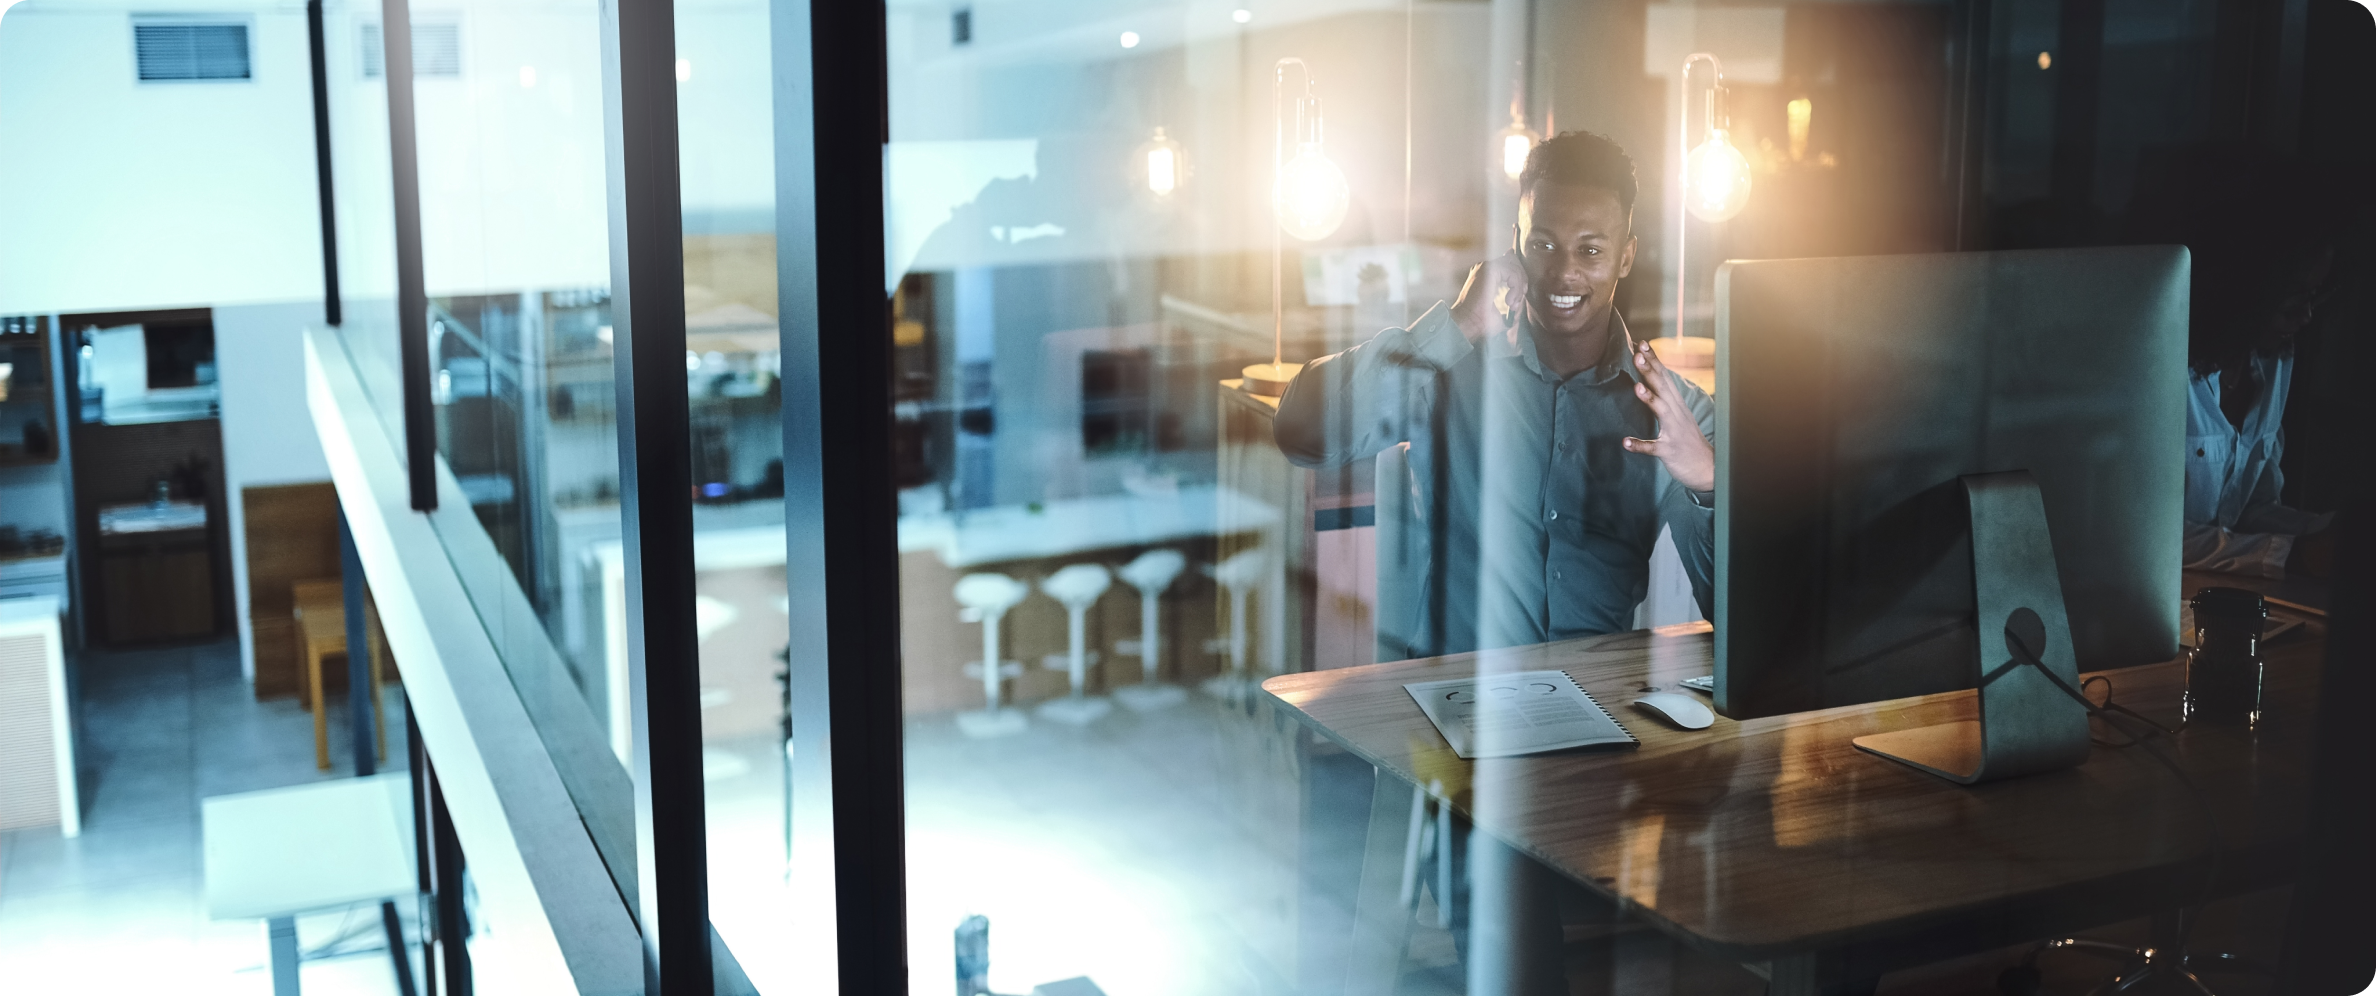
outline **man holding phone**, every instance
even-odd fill
[[[1519,180],[1519,219],[1513,252],[1473,267],[1456,302],[1436,305],[1408,328],[1388,329],[1362,344],[1309,363],[1286,389],[1275,424],[1276,442],[1292,462],[1307,467],[1339,466],[1408,441],[1415,513],[1431,540],[1417,598],[1426,618],[1410,621],[1414,652],[1424,656],[1616,632],[1632,628],[1633,611],[1648,589],[1648,562],[1662,525],[1670,529],[1703,614],[1713,614],[1714,404],[1704,392],[1664,367],[1646,344],[1634,342],[1613,304],[1618,282],[1630,272],[1637,246],[1631,227],[1636,181],[1631,160],[1616,143],[1600,135],[1571,131],[1537,146]]]

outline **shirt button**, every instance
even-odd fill
[[[1552,520],[1556,520],[1559,518],[1559,514],[1555,509],[1549,513],[1549,518]]]
[[[2198,448],[2196,455],[2199,457],[2203,457],[2206,455],[2204,449]]]
[[[1554,574],[1554,580],[1563,580],[1564,576],[1563,572],[1555,571]]]

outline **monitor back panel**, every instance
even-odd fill
[[[2182,247],[2122,248],[1731,262],[1717,272],[1719,407],[1716,638],[1719,711],[1743,719],[1971,687],[1976,671],[1968,516],[1957,478],[1964,474],[2029,469],[2041,487],[2079,666],[2088,670],[2165,661],[2177,653],[2186,373],[2188,256]]]

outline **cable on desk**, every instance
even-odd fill
[[[2183,719],[2176,728],[2164,728],[2150,718],[2114,701],[2112,682],[2108,676],[2099,675],[2083,680],[2079,689],[2083,697],[2082,701],[2087,701],[2091,716],[2103,711],[2116,712],[2144,723],[2151,729],[2148,735],[2161,734],[2174,736],[2186,730],[2187,724]],[[2143,742],[2143,738],[2133,736],[2122,742],[2091,736],[2091,742],[2096,745],[2111,748],[2124,748],[2136,746]],[[2096,682],[2103,682],[2105,689],[2105,700],[2100,705],[2084,699],[2084,692]],[[2126,728],[2114,724],[2107,718],[2106,723],[2125,734],[2129,732]]]

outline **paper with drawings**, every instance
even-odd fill
[[[1544,670],[1405,684],[1405,688],[1461,758],[1508,757],[1590,746],[1635,747],[1639,742],[1562,671]]]

